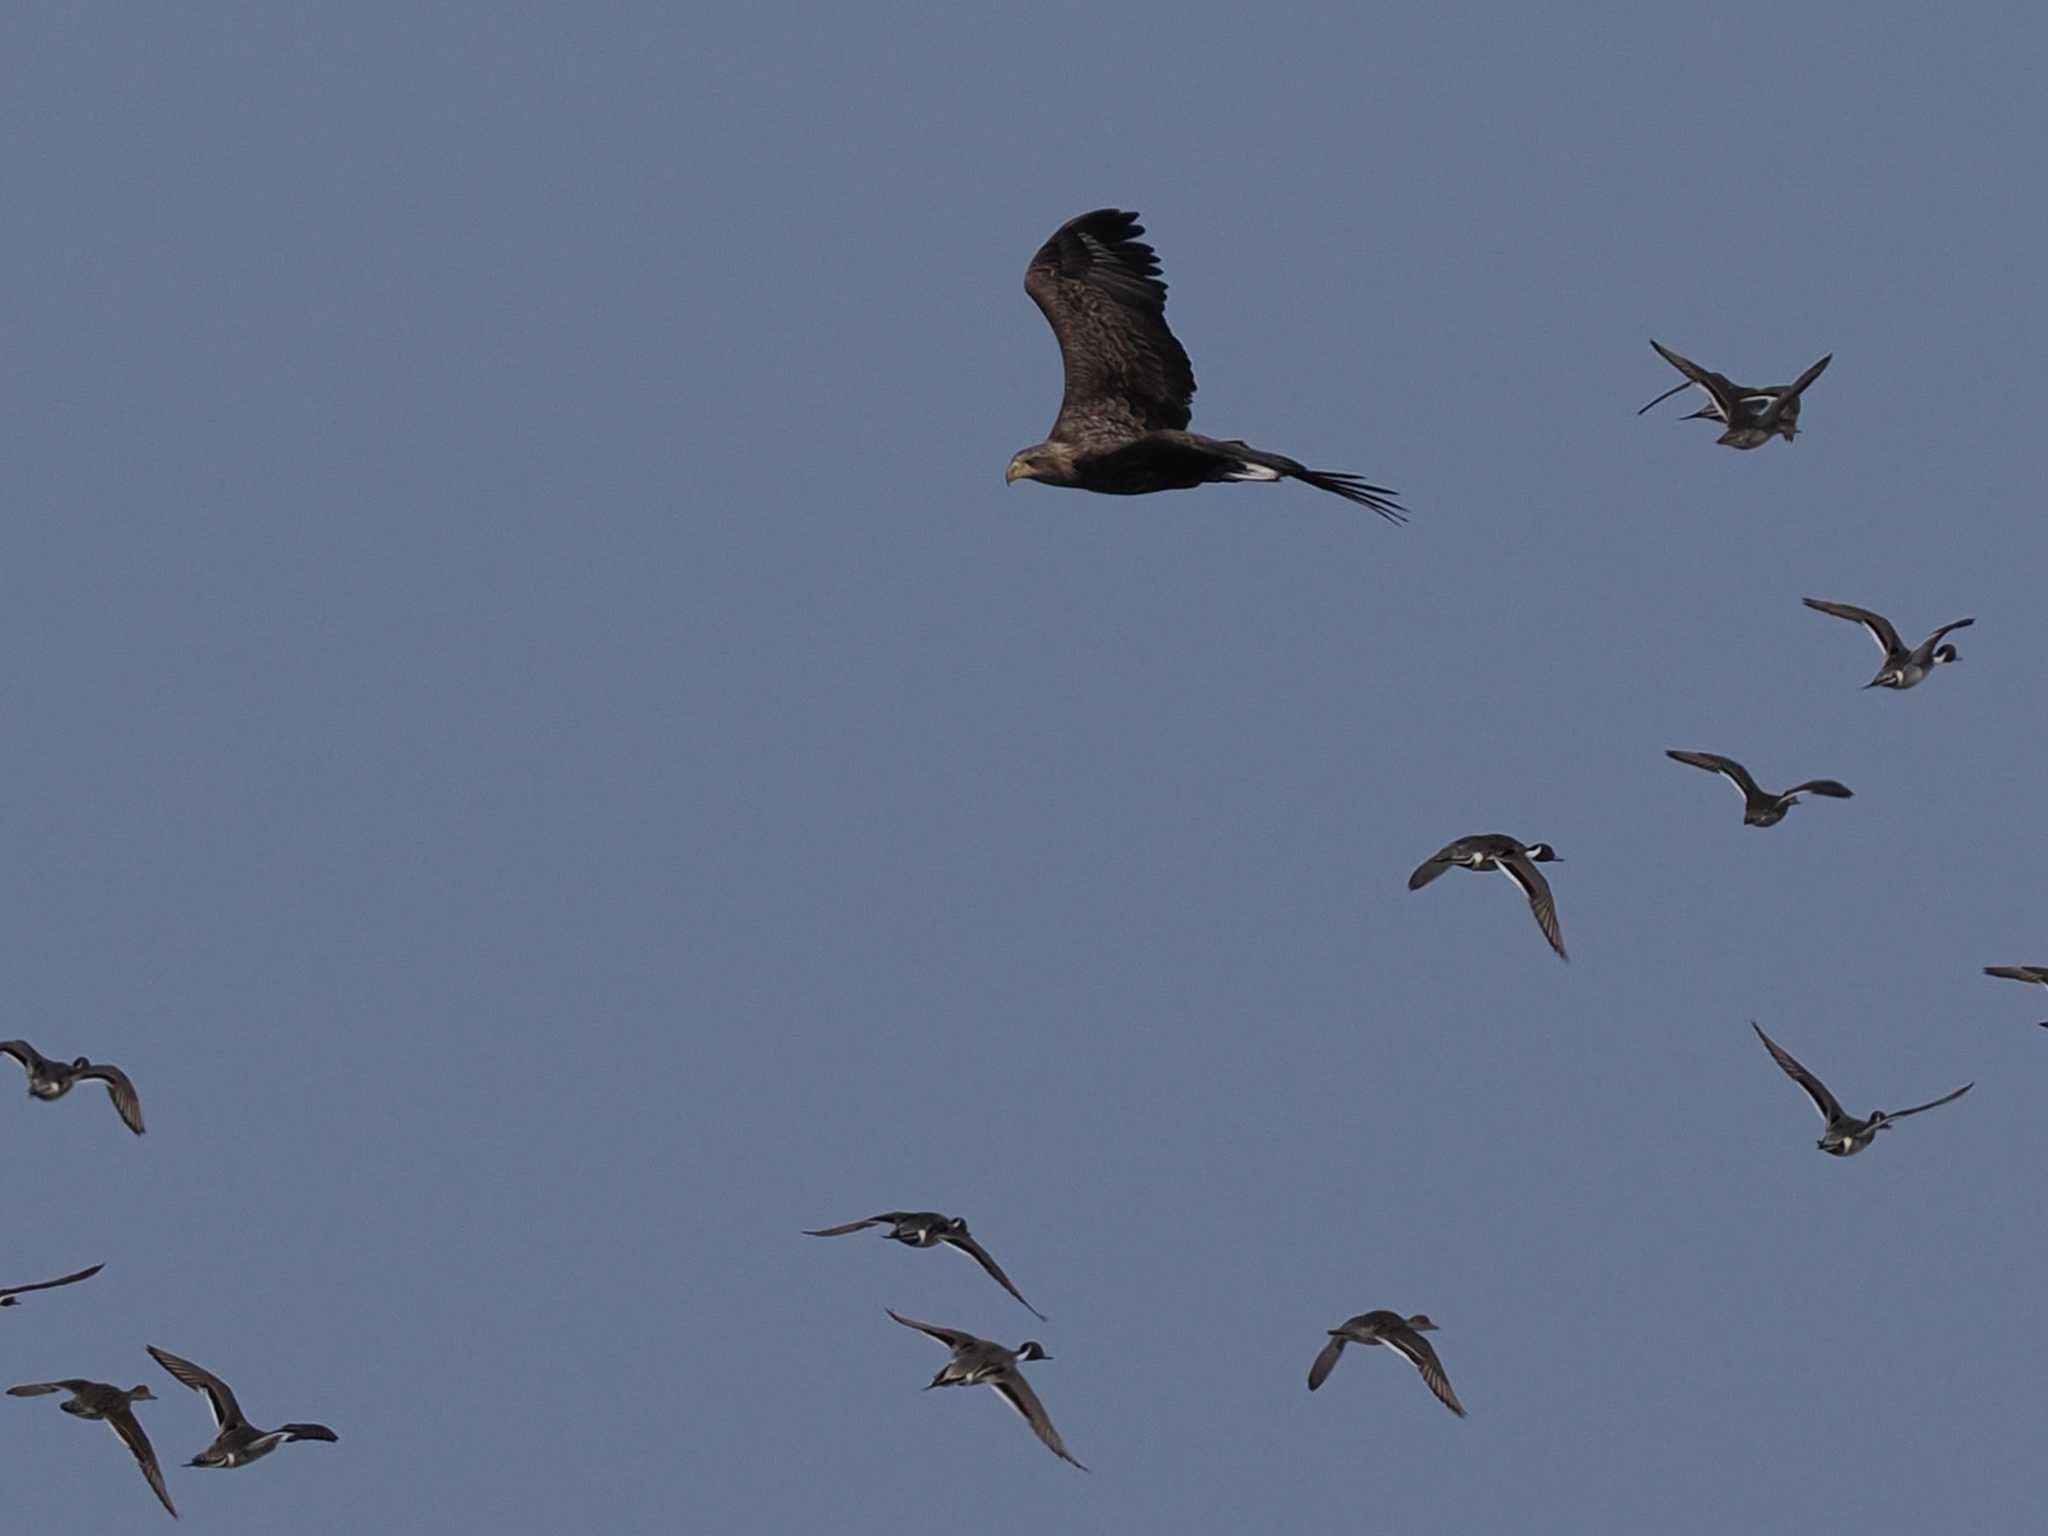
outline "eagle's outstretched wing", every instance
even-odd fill
[[[1163,318],[1166,291],[1154,249],[1137,238],[1145,232],[1133,212],[1101,208],[1068,221],[1043,244],[1028,265],[1024,288],[1046,317],[1059,343],[1064,373],[1064,396],[1049,438],[1099,452],[1148,431],[1187,429],[1195,384],[1189,359]]]

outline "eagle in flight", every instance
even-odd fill
[[[1068,221],[1043,244],[1026,268],[1025,289],[1053,327],[1063,362],[1064,396],[1048,439],[1014,455],[1005,482],[1024,479],[1109,494],[1134,495],[1217,482],[1297,479],[1371,509],[1392,523],[1406,520],[1393,492],[1352,474],[1314,470],[1286,456],[1190,432],[1190,402],[1196,388],[1188,356],[1163,319],[1166,288],[1153,247],[1138,239],[1145,231],[1134,212],[1101,208]]]

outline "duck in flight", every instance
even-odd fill
[[[1404,1318],[1395,1311],[1381,1309],[1353,1317],[1339,1327],[1329,1330],[1329,1341],[1314,1359],[1308,1377],[1308,1389],[1315,1392],[1328,1378],[1348,1343],[1389,1346],[1414,1365],[1433,1394],[1455,1415],[1462,1418],[1467,1414],[1452,1388],[1432,1346],[1421,1334],[1437,1327],[1426,1315],[1419,1314]]]
[[[1762,790],[1744,767],[1733,759],[1717,754],[1668,748],[1666,754],[1670,759],[1726,776],[1744,798],[1744,821],[1747,826],[1768,827],[1781,821],[1803,792],[1834,798],[1851,798],[1853,792],[1838,781],[1830,779],[1808,780],[1781,793]]]
[[[1028,265],[1024,286],[1053,329],[1062,357],[1065,393],[1048,439],[1012,456],[1005,482],[1022,479],[1110,494],[1133,495],[1220,482],[1296,479],[1370,509],[1392,523],[1406,520],[1393,492],[1347,473],[1314,470],[1289,457],[1188,431],[1195,384],[1188,356],[1163,319],[1167,291],[1153,247],[1138,239],[1145,231],[1134,213],[1105,207],[1069,220],[1044,243]]]
[[[1707,404],[1683,419],[1712,419],[1727,427],[1717,442],[1742,451],[1758,448],[1777,435],[1790,442],[1796,437],[1801,394],[1830,364],[1832,353],[1810,366],[1791,386],[1780,385],[1759,389],[1738,385],[1722,374],[1703,368],[1651,339],[1650,345],[1686,378],[1638,410],[1639,416],[1692,383],[1700,386],[1708,396]]]
[[[2017,966],[1986,966],[1983,971],[1989,976],[2027,983],[2048,985],[2048,966],[2021,965]],[[2042,1021],[2039,1027],[2048,1028],[2048,1021]]]
[[[1408,890],[1420,890],[1453,866],[1475,871],[1499,870],[1508,877],[1526,897],[1541,933],[1560,958],[1569,960],[1562,938],[1552,893],[1543,874],[1535,867],[1538,863],[1562,861],[1548,843],[1526,845],[1504,834],[1475,834],[1453,841],[1416,867],[1408,880]]]
[[[1042,1321],[1048,1320],[1023,1297],[1003,1270],[970,1233],[964,1219],[933,1212],[895,1211],[825,1229],[805,1230],[804,1235],[831,1237],[850,1234],[876,1225],[889,1224],[893,1229],[881,1236],[915,1248],[929,1248],[939,1244],[951,1247],[974,1259],[997,1283]]]
[[[191,1362],[154,1346],[146,1346],[150,1355],[179,1382],[205,1396],[217,1428],[215,1440],[186,1464],[195,1467],[236,1468],[265,1456],[283,1443],[301,1440],[338,1441],[338,1434],[322,1424],[290,1423],[273,1430],[260,1430],[248,1424],[231,1389],[218,1377]]]
[[[1915,687],[1939,665],[1956,662],[1960,656],[1954,644],[1941,644],[1944,635],[1975,623],[1971,617],[1947,623],[1933,631],[1916,647],[1906,648],[1894,626],[1880,614],[1860,607],[1808,597],[1802,601],[1810,609],[1862,624],[1884,654],[1884,664],[1865,688],[1882,687],[1901,690]]]
[[[29,1095],[48,1102],[64,1097],[79,1081],[94,1080],[106,1082],[108,1094],[122,1121],[137,1135],[143,1134],[144,1126],[138,1095],[129,1077],[119,1068],[105,1063],[95,1064],[82,1055],[69,1064],[43,1056],[24,1040],[0,1041],[0,1054],[10,1055],[26,1069]]]
[[[82,1281],[96,1275],[104,1264],[96,1264],[77,1272],[54,1280],[0,1289],[0,1307],[18,1305],[18,1295],[68,1285]]]
[[[951,1354],[926,1388],[975,1385],[990,1386],[1025,1419],[1039,1439],[1057,1456],[1085,1471],[1090,1470],[1069,1453],[1036,1394],[1017,1367],[1022,1362],[1052,1359],[1036,1340],[1026,1341],[1014,1351],[964,1331],[912,1320],[885,1308],[895,1322],[924,1333],[947,1346]]]
[[[1852,1156],[1869,1146],[1879,1132],[1895,1120],[1949,1103],[1967,1093],[1974,1084],[1970,1082],[1938,1099],[1911,1108],[1893,1112],[1874,1110],[1869,1117],[1860,1119],[1848,1115],[1828,1089],[1801,1064],[1780,1047],[1752,1020],[1752,1027],[1778,1066],[1807,1094],[1825,1123],[1823,1134],[1816,1144],[1819,1150],[1838,1157]]]
[[[29,1397],[64,1391],[72,1395],[61,1406],[62,1410],[82,1419],[105,1421],[134,1457],[152,1490],[173,1518],[177,1516],[152,1445],[135,1416],[133,1404],[154,1399],[154,1394],[146,1384],[125,1391],[106,1383],[76,1378],[48,1382],[23,1384],[8,1388],[8,1396]]]

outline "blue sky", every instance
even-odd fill
[[[2040,465],[2042,22],[2034,9],[1463,10],[1045,5],[1002,21],[962,9],[378,7],[18,10],[1,26],[8,517],[0,521],[10,1034],[129,1069],[151,1129],[129,1137],[95,1088],[40,1106],[0,1080],[15,1212],[2,1285],[107,1264],[0,1317],[9,1382],[79,1374],[157,1390],[142,1412],[189,1526],[219,1532],[926,1529],[1074,1530],[2001,1528],[2040,1502],[2043,996],[1980,976],[1984,963],[2042,962]],[[1102,204],[1141,211],[1200,385],[1193,425],[1400,489],[1406,530],[1295,484],[1105,499],[1001,480],[1057,407],[1057,353],[1020,276],[1052,228]],[[0,1474],[23,1529],[163,1519],[111,1434],[5,1399]],[[1675,400],[1649,336],[1753,384],[1834,353],[1792,444],[1731,454]],[[1052,1351],[1029,1374],[1088,1477],[1048,1456],[990,1392],[919,1392],[944,1357],[883,1307]],[[146,1343],[217,1370],[259,1423],[319,1419],[342,1434],[228,1475],[183,1470],[211,1426]],[[1566,967],[1497,876],[1402,888],[1418,859],[1483,829],[1553,842]],[[1378,1306],[1432,1313],[1463,1423],[1385,1351],[1354,1351],[1313,1398],[1303,1378],[1328,1326]],[[1819,1122],[1749,1034],[1754,1017],[1859,1112],[1978,1087],[1845,1163],[1815,1153]],[[1912,693],[1862,692],[1878,653],[1804,595],[1872,605],[1913,635],[1968,613],[1961,663]],[[798,1232],[900,1206],[965,1214],[1047,1323],[956,1257]],[[1732,753],[1770,784],[1833,775],[1857,791],[1760,831],[1668,746]]]

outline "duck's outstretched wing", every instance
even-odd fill
[[[1805,606],[1822,613],[1859,623],[1864,626],[1880,649],[1888,657],[1903,653],[1903,646],[1895,627],[1883,616],[1873,611],[1853,605],[1808,597],[1803,600]]]
[[[76,1080],[99,1080],[105,1082],[111,1100],[124,1124],[136,1135],[143,1134],[145,1129],[138,1095],[132,1082],[122,1069],[105,1063],[89,1065],[77,1071]]]
[[[169,1513],[176,1519],[177,1512],[169,1494],[154,1449],[131,1409],[125,1407],[106,1412],[105,1420],[132,1454],[151,1488]]]
[[[1779,1067],[1806,1092],[1823,1120],[1830,1123],[1845,1118],[1841,1105],[1823,1083],[1787,1052],[1779,1046],[1752,1020],[1752,1027]]]
[[[965,1331],[910,1319],[885,1308],[889,1316],[900,1324],[920,1331],[954,1349],[958,1349],[964,1345],[979,1342],[978,1337]]]
[[[1796,404],[1805,389],[1823,373],[1831,362],[1833,354],[1828,354],[1805,370],[1794,383],[1778,393],[1755,424],[1763,431],[1774,431],[1783,415]]]
[[[1068,1451],[1032,1387],[1019,1371],[1013,1368],[993,1376],[987,1381],[1026,1421],[1038,1437],[1055,1455],[1085,1471],[1090,1470]]]
[[[1746,805],[1752,800],[1766,798],[1754,779],[1742,765],[1731,758],[1719,754],[1689,750],[1667,749],[1666,757],[1708,771],[1718,773],[1729,779],[1743,797]]]
[[[1497,865],[1516,885],[1528,900],[1537,924],[1544,937],[1561,959],[1569,960],[1562,938],[1553,896],[1546,879],[1532,861],[1520,855],[1509,855],[1497,859]]]
[[[78,1282],[94,1276],[103,1268],[103,1264],[96,1264],[78,1272],[53,1280],[0,1289],[0,1304],[11,1304],[10,1299],[16,1295],[58,1287]]]
[[[1958,629],[1973,626],[1975,617],[1971,616],[1944,624],[1933,631],[1923,640],[1921,648],[1930,653],[1946,634]]]
[[[148,1353],[168,1372],[182,1384],[201,1393],[207,1400],[217,1431],[246,1423],[233,1392],[225,1382],[202,1367],[155,1346],[146,1346]]]
[[[1947,1104],[1959,1098],[1974,1086],[1973,1081],[1937,1099],[1912,1108],[1889,1112],[1886,1117],[1893,1120]]]
[[[2020,966],[1985,966],[1983,972],[1989,976],[2029,983],[2048,984],[2048,967],[2024,965]]]
[[[1328,1341],[1312,1362],[1307,1381],[1309,1391],[1315,1391],[1326,1381],[1343,1353],[1348,1340],[1339,1333],[1333,1332]]]
[[[1696,364],[1651,339],[1650,343],[1659,355],[1684,375],[1688,382],[1700,386],[1709,395],[1719,419],[1732,424],[1735,420],[1742,389],[1725,376]],[[1685,388],[1686,384],[1679,384],[1639,409],[1639,416],[1665,399]]]
[[[1830,779],[1817,779],[1803,782],[1786,791],[1785,796],[1806,792],[1832,798],[1853,798],[1853,793],[1849,788],[1838,781]]]
[[[1004,1289],[1042,1321],[1046,1321],[1046,1317],[1027,1301],[1002,1269],[970,1233],[963,1232],[944,1236],[941,1240],[947,1245],[955,1248],[973,1259]]]
[[[1432,1346],[1420,1333],[1404,1328],[1389,1331],[1383,1335],[1383,1342],[1400,1353],[1414,1365],[1433,1394],[1459,1418],[1466,1416],[1466,1411],[1458,1399]]]
[[[878,1224],[893,1223],[898,1219],[901,1213],[886,1213],[874,1217],[824,1229],[804,1230],[803,1235],[823,1237],[833,1237],[859,1231]]]
[[[1407,887],[1410,891],[1419,890],[1436,879],[1453,866],[1451,856],[1456,843],[1448,845],[1417,866],[1408,878]]]

